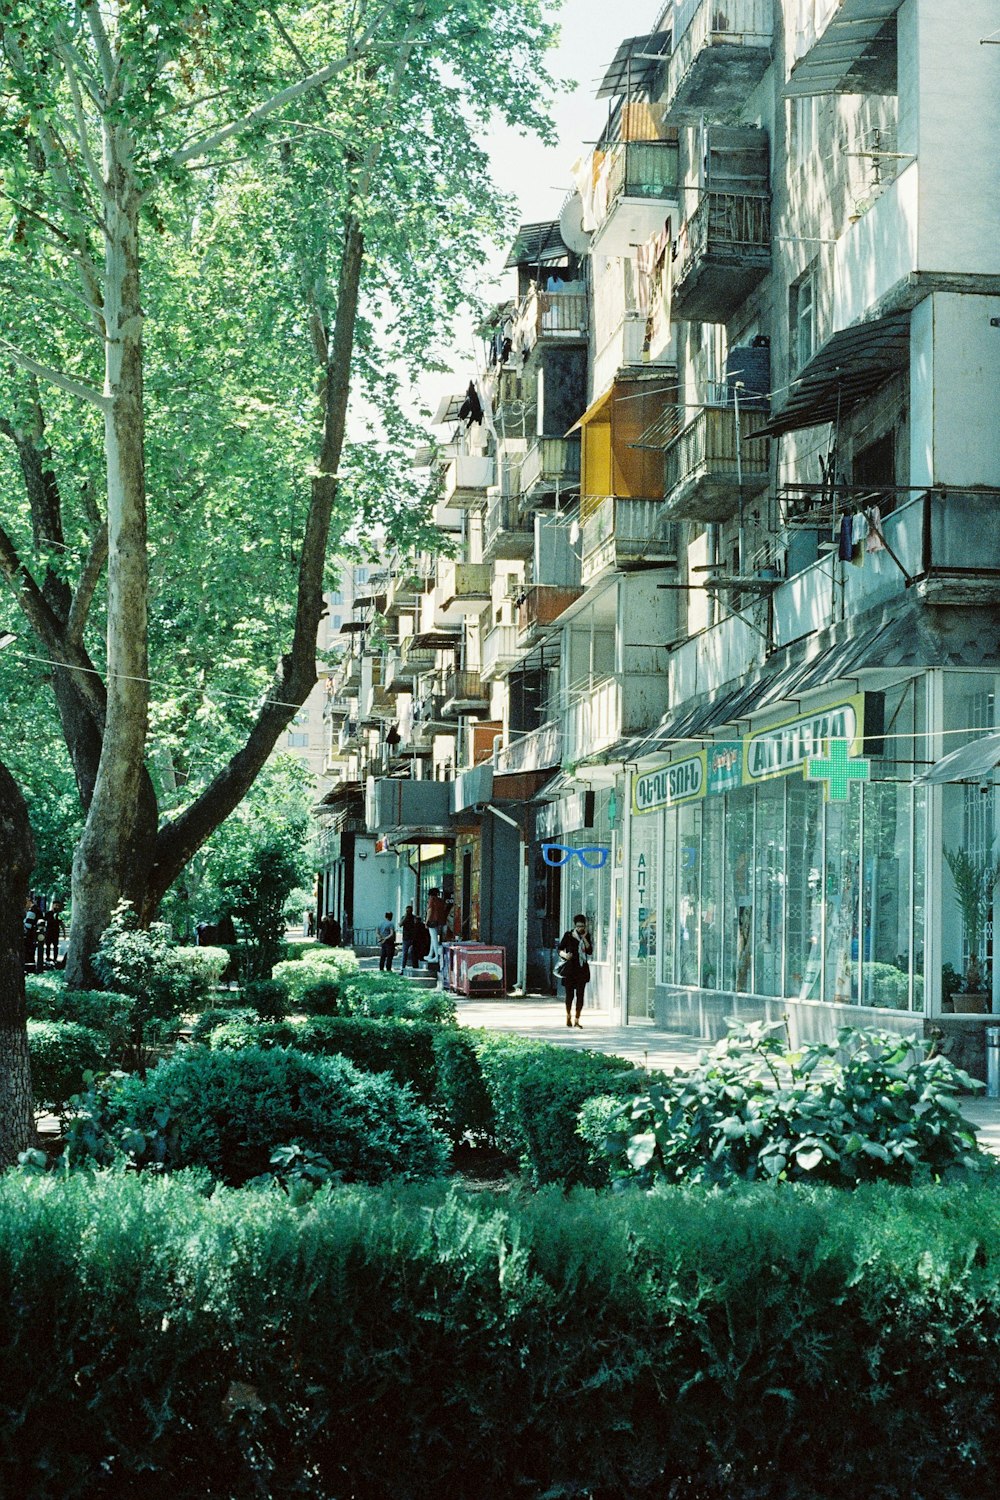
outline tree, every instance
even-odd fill
[[[27,1035],[23,953],[23,921],[34,855],[34,845],[24,799],[6,766],[0,761],[0,849],[4,850],[0,871],[0,1170],[16,1162],[19,1153],[28,1150],[34,1139],[33,1101]]]
[[[353,464],[345,437],[353,362],[392,439],[402,434],[394,359],[411,369],[429,358],[435,329],[461,302],[463,271],[477,263],[484,219],[496,210],[473,131],[492,114],[542,128],[540,56],[550,37],[539,0],[439,0],[331,3],[321,9],[252,0],[115,0],[69,8],[61,0],[10,0],[0,8],[5,113],[0,128],[0,198],[8,216],[0,348],[14,369],[0,430],[12,446],[30,511],[31,544],[0,527],[0,569],[53,668],[53,687],[87,817],[74,860],[70,982],[86,979],[90,956],[123,893],[148,921],[171,884],[211,833],[236,807],[316,680],[315,647],[329,537],[379,485],[381,504],[400,457],[368,444],[368,465]],[[185,340],[170,309],[190,286],[191,258],[215,243],[206,281],[225,285],[238,261],[211,238],[227,219],[235,196],[259,236],[239,236],[243,273],[280,313],[261,350],[239,346],[258,377],[264,362],[300,429],[309,403],[316,409],[316,453],[303,513],[291,528],[292,576],[279,620],[281,651],[256,712],[231,731],[225,762],[175,800],[165,821],[150,742],[150,624],[158,606],[149,541],[174,499],[167,484],[150,497],[151,445],[162,462],[184,419],[185,363],[227,326],[227,295]],[[220,514],[218,476],[210,472],[192,490],[196,515]],[[224,422],[194,435],[198,456],[208,453]],[[302,400],[311,379],[307,350],[319,366],[319,401]],[[91,618],[103,615],[103,642]],[[298,332],[296,358],[286,344]]]

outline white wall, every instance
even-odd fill
[[[990,318],[1000,316],[1000,298],[953,293],[936,293],[915,307],[911,321],[910,378],[911,404],[911,485],[1000,486],[1000,437],[998,433],[997,389],[1000,378],[1000,328],[991,327]]]

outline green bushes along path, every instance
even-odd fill
[[[835,1495],[922,1500],[974,1500],[989,1492],[1000,1438],[996,1367],[1000,1346],[1000,1194],[995,1189],[863,1187],[853,1194],[800,1186],[750,1188],[726,1195],[672,1189],[654,1195],[541,1192],[522,1201],[450,1195],[441,1187],[323,1190],[300,1208],[279,1190],[208,1190],[204,1181],[125,1174],[32,1177],[11,1172],[0,1183],[0,1494],[40,1500],[307,1496],[312,1500],[562,1497],[566,1500],[659,1500],[682,1495],[707,1500],[828,1500]]]

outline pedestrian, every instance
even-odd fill
[[[41,934],[41,909],[35,897],[28,895],[23,923],[23,960],[25,971],[29,968],[36,970],[36,955],[40,946]]]
[[[559,943],[559,956],[563,964],[560,976],[565,989],[566,1025],[580,1027],[586,987],[591,977],[588,959],[593,955],[593,943],[588,928],[587,917],[581,913],[573,917],[573,928],[565,933]],[[572,1013],[575,1001],[575,1019]]]
[[[405,970],[409,962],[415,970],[418,966],[418,956],[416,952],[416,939],[418,919],[414,914],[412,903],[406,909],[401,925],[402,948],[401,967],[401,972]]]
[[[386,911],[384,921],[379,925],[377,933],[380,943],[380,957],[379,968],[380,972],[391,972],[395,949],[395,928],[393,922],[393,915],[392,911]]]
[[[448,905],[440,888],[432,888],[429,893],[427,909],[424,919],[431,941],[427,962],[440,961],[441,951],[441,933],[447,921]]]
[[[55,901],[46,913],[44,919],[44,959],[54,965],[58,963],[60,938],[66,938],[66,928],[62,916],[62,902]]]
[[[306,936],[310,938],[314,937],[316,928],[315,918],[315,914],[312,908],[307,911],[306,922]]]
[[[334,947],[339,947],[341,943],[341,927],[335,916],[331,913],[326,913],[319,923],[318,936],[321,943]]]

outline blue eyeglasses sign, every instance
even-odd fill
[[[574,855],[585,868],[600,869],[606,864],[610,854],[610,846],[586,846],[575,848],[555,843],[543,843],[542,848],[542,855],[546,864],[557,867],[566,864]]]

